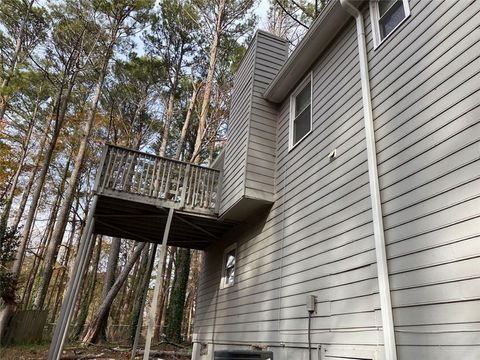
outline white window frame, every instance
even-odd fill
[[[371,18],[372,30],[374,45],[374,50],[378,47],[396,31],[406,20],[410,15],[410,8],[408,0],[402,0],[405,16],[403,20],[398,23],[393,30],[382,39],[381,38],[379,23],[380,18],[379,11],[378,2],[382,0],[374,0],[369,2],[370,6],[370,14]]]
[[[313,126],[313,121],[312,123],[313,115],[313,72],[310,72],[302,81],[296,88],[294,92],[290,96],[290,105],[289,128],[289,151],[296,147],[296,146],[312,132]],[[293,137],[293,128],[295,117],[295,106],[296,96],[303,90],[305,86],[310,80],[310,130],[300,139],[295,143]]]
[[[233,286],[235,283],[235,278],[237,266],[237,244],[235,243],[226,248],[223,253],[222,262],[222,274],[220,286],[221,289],[227,288]],[[227,254],[233,250],[235,250],[234,278],[232,283],[227,283],[227,277],[226,258]]]

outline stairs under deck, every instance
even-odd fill
[[[112,145],[106,145],[96,179],[95,190],[98,199],[94,212],[95,224],[94,233],[147,242],[161,243],[169,208],[175,208],[168,241],[168,245],[197,249],[203,249],[214,242],[220,241],[222,235],[232,228],[235,223],[218,219],[218,212],[220,196],[221,175],[219,170],[208,168]]]

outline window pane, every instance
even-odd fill
[[[405,14],[402,1],[397,1],[394,5],[389,8],[383,17],[380,18],[379,22],[380,34],[382,39],[386,37],[405,17]],[[383,2],[379,1],[379,6]]]
[[[311,116],[311,107],[309,104],[308,106],[294,121],[293,126],[294,130],[293,137],[293,143],[295,144],[309,132],[311,128],[311,122],[310,124]]]
[[[235,255],[235,249],[233,249],[226,254],[225,263],[225,285],[230,285],[234,283],[235,267],[236,258]]]
[[[295,117],[297,117],[311,102],[311,86],[309,81],[302,90],[295,98]]]
[[[393,4],[398,3],[402,3],[402,0],[380,0],[379,2],[378,0],[379,16],[382,17],[383,17],[387,11],[388,10],[392,7]]]
[[[231,252],[227,254],[226,264],[226,268],[233,267],[235,264],[235,253],[233,252]]]
[[[233,266],[232,268],[228,268],[226,272],[226,277],[225,281],[227,285],[235,283],[234,282],[234,278],[235,270]]]

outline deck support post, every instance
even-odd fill
[[[79,248],[69,282],[68,287],[55,328],[48,354],[48,360],[59,360],[61,356],[75,304],[87,263],[89,252],[94,242],[94,217],[93,217],[98,199],[98,195],[94,194],[91,207],[89,211],[84,231],[80,240]]]
[[[149,315],[147,332],[146,341],[143,360],[148,360],[149,358],[152,337],[153,337],[156,315],[158,304],[159,297],[162,286],[163,274],[163,264],[165,263],[168,238],[171,224],[174,212],[174,208],[170,208],[169,211],[165,228],[160,253],[161,251],[161,256],[158,265],[155,285],[153,297],[151,305],[151,310],[149,311]]]

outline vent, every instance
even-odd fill
[[[214,351],[214,360],[273,360],[273,353],[268,351]]]

